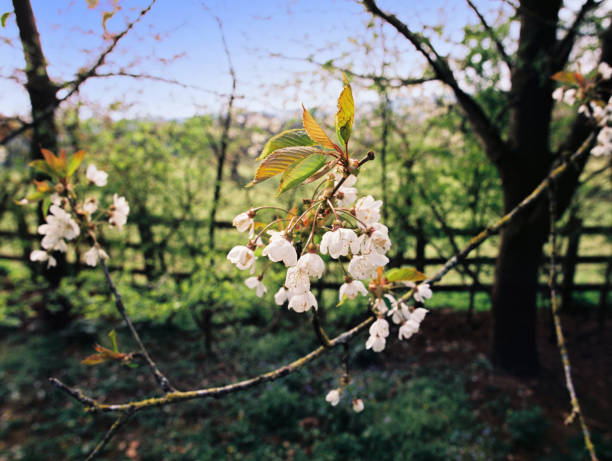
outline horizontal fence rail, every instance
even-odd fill
[[[574,283],[575,267],[580,264],[599,264],[608,265],[612,264],[612,255],[578,255],[579,238],[584,235],[602,235],[608,238],[612,237],[612,227],[603,226],[567,227],[559,230],[559,235],[569,236],[568,253],[558,258],[565,275],[562,285],[565,291],[580,292],[591,291],[606,292],[611,290],[609,279],[599,283]],[[445,232],[439,228],[424,235],[423,230],[409,227],[402,230],[417,240],[415,247],[421,249],[415,257],[392,256],[391,260],[396,265],[410,265],[425,271],[425,267],[445,264],[446,258],[441,257],[425,257],[424,250],[429,240],[446,238]],[[191,226],[204,228],[208,224],[208,220],[189,218],[181,220],[154,215],[144,218],[135,217],[129,225],[145,224],[151,226],[175,226],[178,220],[182,226]],[[453,292],[490,292],[492,285],[471,280],[464,284],[454,283],[440,284],[436,286],[436,291]],[[34,233],[21,234],[16,231],[0,229],[0,239],[36,242],[41,236]],[[158,244],[154,242],[139,243],[107,239],[105,243],[112,248],[124,247],[134,249],[156,248]],[[497,258],[493,256],[474,256],[465,260],[465,265],[481,267],[493,267]],[[109,270],[126,272],[130,274],[150,276],[150,270],[143,268],[127,268],[117,265],[110,265]],[[454,236],[470,237],[479,233],[483,229],[471,229],[449,228]],[[0,260],[20,262],[25,264],[29,262],[25,255],[9,254],[0,253]],[[164,274],[179,280],[188,279],[192,272],[172,270]],[[233,229],[232,223],[228,221],[215,221],[215,227],[221,231]],[[339,283],[320,283],[312,285],[324,290],[339,289]],[[191,250],[191,254],[206,255],[204,248]],[[224,250],[218,249],[214,253],[225,254],[230,248]],[[163,252],[171,253],[172,249],[164,245]],[[547,288],[546,284],[540,284],[541,291]],[[80,264],[75,264],[76,268],[85,267]],[[543,257],[542,265],[548,261]]]

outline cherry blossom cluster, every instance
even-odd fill
[[[371,327],[366,348],[378,352],[384,350],[389,330],[388,316],[398,328],[398,339],[407,339],[417,332],[427,309],[410,307],[406,300],[410,298],[421,304],[433,294],[427,283],[417,285],[411,281],[388,282],[383,275],[383,270],[390,260],[386,255],[392,245],[388,228],[380,222],[382,202],[369,195],[357,199],[356,176],[341,169],[324,180],[324,190],[304,202],[304,210],[301,214],[273,207],[254,208],[236,216],[232,222],[239,232],[249,232],[248,244],[233,247],[226,257],[241,270],[249,270],[251,275],[244,283],[261,298],[269,291],[262,280],[270,263],[282,263],[286,269],[285,282],[273,296],[277,305],[287,304],[288,308],[300,313],[318,309],[318,302],[311,290],[311,279],[321,279],[332,260],[336,260],[344,274],[344,282],[339,289],[339,304],[359,296],[368,297],[371,309],[376,318]],[[260,213],[269,209],[282,212],[285,216],[265,224],[254,221]],[[403,297],[398,300],[391,294],[392,289],[408,291],[408,298]],[[260,273],[255,274],[259,257],[268,259]]]
[[[84,260],[87,265],[95,267],[101,259],[109,259],[108,255],[97,240],[97,231],[99,226],[106,222],[112,227],[121,230],[126,223],[130,210],[126,198],[114,193],[112,205],[101,210],[97,199],[90,195],[81,201],[75,192],[75,185],[69,182],[70,177],[63,177],[52,187],[46,182],[37,182],[38,191],[50,192],[50,206],[44,222],[38,228],[38,233],[42,235],[41,245],[42,249],[33,250],[30,255],[30,260],[48,264],[47,268],[57,266],[57,261],[52,252],[66,253],[68,247],[67,242],[73,241],[83,234],[89,236],[92,245],[84,254]],[[98,168],[93,164],[89,164],[86,170],[85,176],[87,184],[99,187],[107,186],[108,174]],[[25,204],[30,203],[30,199],[26,198],[19,202]]]

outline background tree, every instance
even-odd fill
[[[550,139],[553,104],[552,93],[555,86],[551,76],[567,65],[581,27],[586,24],[594,25],[595,19],[588,16],[601,3],[591,0],[585,1],[568,29],[562,30],[559,15],[562,1],[522,0],[514,12],[521,24],[515,56],[509,56],[482,14],[470,2],[487,34],[493,39],[504,62],[511,74],[511,88],[505,95],[508,110],[509,122],[507,130],[500,128],[475,95],[467,94],[447,59],[438,52],[427,37],[414,31],[397,17],[380,9],[375,0],[364,0],[363,4],[371,13],[392,26],[422,54],[438,79],[449,87],[463,110],[489,159],[496,167],[502,183],[504,211],[509,211],[529,193],[567,153],[575,151],[593,129],[585,116],[578,116],[564,141],[555,150]],[[536,297],[538,286],[538,270],[542,257],[542,248],[548,234],[545,199],[541,199],[521,218],[502,230],[492,296],[494,323],[492,356],[496,364],[509,371],[523,375],[533,375],[539,368],[536,340]],[[566,208],[578,184],[578,180],[586,159],[564,176],[559,186],[559,212]],[[601,62],[612,62],[612,30],[610,26],[602,38]]]

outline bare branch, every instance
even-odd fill
[[[144,9],[139,14],[134,20],[129,23],[123,31],[118,34],[114,35],[109,45],[100,55],[93,65],[88,69],[78,74],[76,79],[72,83],[71,88],[64,97],[57,99],[30,122],[24,125],[3,137],[0,141],[0,145],[4,145],[17,136],[36,125],[42,120],[52,115],[56,107],[68,99],[74,94],[79,91],[80,87],[86,80],[95,75],[97,71],[104,63],[109,54],[113,52],[120,40],[149,12],[157,0],[152,0],[150,4]]]
[[[321,346],[300,358],[282,367],[255,377],[224,386],[185,391],[170,392],[163,396],[119,404],[104,404],[82,394],[79,390],[71,388],[55,378],[50,381],[55,385],[85,405],[89,411],[108,412],[117,412],[134,411],[146,408],[158,407],[194,399],[209,397],[218,397],[246,389],[265,382],[275,381],[296,371],[317,358],[327,351],[347,342],[368,327],[375,318],[371,316],[359,324],[347,331],[330,340],[328,346]],[[435,275],[425,281],[432,284],[442,279],[449,271],[462,262],[470,252],[479,246],[489,237],[495,234],[513,220],[523,211],[539,199],[550,186],[552,181],[558,180],[573,164],[589,153],[592,142],[598,133],[594,132],[575,153],[554,169],[549,174],[529,195],[512,210],[472,239],[463,249],[449,260]],[[368,155],[362,162],[374,157]],[[407,295],[412,294],[412,289]]]
[[[120,428],[134,412],[132,411],[127,411],[120,414],[101,440],[87,457],[84,461],[90,461],[96,458],[100,454],[103,449]]]
[[[458,102],[466,114],[477,136],[484,147],[488,156],[493,163],[499,164],[508,150],[498,131],[479,104],[469,95],[460,88],[456,79],[446,60],[436,51],[427,38],[410,30],[408,26],[393,15],[384,12],[379,8],[374,0],[362,0],[366,9],[392,26],[401,34],[409,40],[419,53],[423,55],[433,70],[436,77],[448,85],[452,90]]]
[[[598,6],[602,2],[597,2],[594,0],[586,0],[579,11],[571,25],[562,39],[558,40],[556,47],[556,54],[555,52],[556,59],[553,60],[553,65],[552,69],[553,73],[562,69],[566,64],[574,44],[579,28],[588,12]]]
[[[589,154],[597,132],[593,132],[583,143],[577,151],[570,156],[560,165],[552,170],[540,183],[534,190],[509,212],[496,222],[471,239],[467,246],[454,256],[432,277],[425,282],[430,283],[434,283],[441,280],[446,274],[464,259],[470,252],[481,244],[490,236],[495,234],[508,225],[518,215],[524,210],[536,202],[548,188],[553,180],[559,180],[570,167],[573,167]]]
[[[495,32],[489,25],[484,17],[477,8],[474,3],[470,0],[466,0],[471,9],[475,12],[485,30],[491,39],[494,43],[502,59],[506,64],[509,70],[512,70],[513,64],[511,59],[506,52],[504,46]]]
[[[133,338],[138,345],[140,350],[152,373],[163,391],[167,393],[175,390],[168,380],[158,368],[150,356],[147,350],[142,342],[127,313],[121,297],[116,288],[108,270],[105,260],[101,258],[100,262],[106,279],[114,296],[117,309],[123,318],[128,327]]]
[[[598,461],[593,443],[591,439],[589,430],[586,424],[574,386],[571,373],[571,366],[562,329],[556,290],[556,280],[557,276],[556,267],[556,258],[557,254],[556,235],[557,206],[553,182],[548,187],[550,230],[551,228],[550,239],[551,248],[550,261],[550,275],[549,282],[551,302],[551,307],[555,329],[557,343],[561,357],[567,389],[570,397],[571,413],[566,420],[566,424],[570,423],[578,416],[586,448],[592,461]]]

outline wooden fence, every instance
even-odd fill
[[[582,227],[579,222],[573,221],[567,227],[560,230],[560,234],[568,237],[565,254],[558,258],[563,276],[561,284],[561,295],[566,300],[570,299],[573,292],[597,291],[605,299],[611,289],[610,278],[612,263],[612,254],[594,255],[579,255],[580,243],[582,237],[601,235],[608,242],[612,234],[612,227],[596,226]],[[428,267],[445,264],[446,258],[426,256],[429,246],[434,240],[443,241],[447,236],[440,230],[426,235],[418,229],[408,228],[403,231],[415,238],[414,254],[410,256],[400,255],[392,256],[392,264],[413,266],[426,273]],[[604,266],[604,280],[600,283],[574,283],[578,266],[582,264],[595,264]],[[479,282],[471,277],[470,283],[449,283],[436,285],[436,291],[453,292],[490,292],[492,284]],[[468,267],[476,267],[476,272],[485,267],[495,266],[496,256],[474,256],[464,260]],[[33,233],[21,234],[14,230],[0,230],[0,239],[16,241],[27,239],[32,242],[39,240],[40,236]],[[169,219],[157,216],[147,216],[148,226],[169,226],[176,223]],[[26,254],[18,254],[0,253],[0,259],[18,262],[24,264],[28,263]],[[477,234],[481,229],[448,229],[455,237],[470,237]],[[136,275],[150,275],[144,267],[133,267],[125,270],[122,266],[110,265],[113,271],[124,270]],[[111,248],[124,246],[133,249],[142,248],[142,243],[115,241],[109,240],[108,244]],[[196,219],[187,219],[180,222],[180,226],[196,226],[204,229],[208,221]],[[171,270],[166,274],[179,280],[190,277],[191,273],[186,271]],[[231,222],[220,221],[216,223],[217,230],[222,231],[233,229]],[[316,286],[322,289],[338,289],[338,283],[321,283]],[[612,244],[608,244],[603,250],[609,252]],[[155,246],[155,242],[147,242],[148,247]],[[542,283],[541,289],[546,289],[546,284]],[[204,255],[204,250],[197,254]],[[168,247],[163,251],[171,251]],[[463,269],[459,265],[457,270]],[[543,266],[547,263],[544,259]]]

